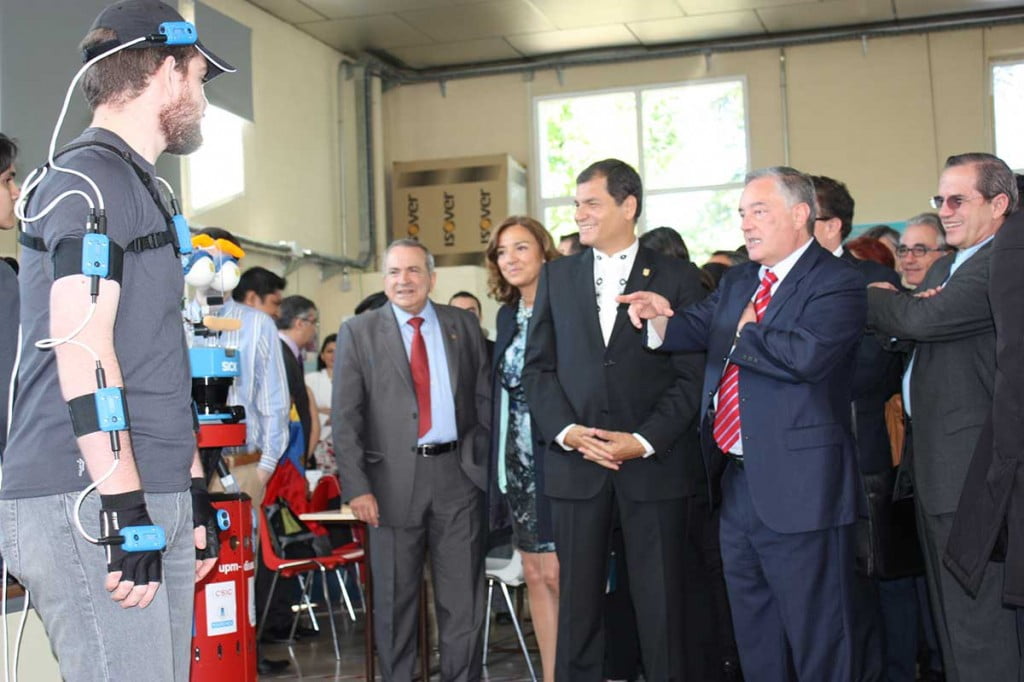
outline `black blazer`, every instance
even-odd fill
[[[299,418],[306,446],[305,450],[307,453],[309,449],[311,430],[311,414],[302,366],[287,343],[281,340],[283,358],[288,386],[292,401],[295,405]]]
[[[891,446],[884,413],[885,405],[890,397],[901,390],[902,370],[902,353],[885,350],[877,337],[872,333],[865,333],[857,349],[853,378],[852,395],[855,408],[858,469],[864,474],[886,471],[892,467]],[[853,266],[864,278],[865,285],[874,282],[888,282],[901,289],[900,278],[893,269],[872,261],[856,259],[845,249],[841,258]]]
[[[502,305],[498,312],[496,326],[496,340],[493,345],[492,366],[491,376],[492,382],[492,418],[490,460],[490,477],[492,493],[497,499],[500,495],[497,485],[498,475],[498,454],[501,420],[501,394],[502,384],[499,372],[503,356],[517,331],[516,316],[516,305]],[[541,541],[553,541],[553,530],[549,503],[542,491],[545,471],[544,464],[547,441],[542,436],[538,425],[531,415],[531,431],[533,439],[533,454],[535,465],[538,498],[536,507],[538,518],[538,531]],[[499,517],[492,512],[492,519]]]
[[[695,494],[704,481],[697,432],[703,353],[670,354],[646,350],[639,331],[629,323],[625,305],[620,305],[607,348],[603,341],[596,303],[593,276],[594,250],[588,249],[582,253],[547,263],[542,271],[530,325],[523,378],[532,413],[540,429],[540,436],[546,441],[544,491],[549,496],[566,499],[589,499],[597,494],[609,478],[618,491],[631,500],[646,501],[677,498]],[[578,453],[567,453],[553,440],[566,426],[573,424],[641,434],[656,450],[652,457],[624,462],[620,470],[614,472],[582,458]],[[624,291],[652,290],[663,295],[675,306],[686,306],[705,297],[697,268],[640,246]]]
[[[976,594],[981,584],[985,569],[1000,533],[1005,533],[1003,601],[1024,608],[1024,467],[1020,464],[1024,455],[1024,426],[1021,421],[1024,408],[1024,287],[1024,213],[1018,212],[1009,218],[997,233],[992,243],[988,294],[996,331],[996,368],[991,412],[977,442],[967,473],[943,562],[971,594]]]

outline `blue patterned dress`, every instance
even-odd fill
[[[531,429],[531,419],[521,379],[524,363],[527,328],[532,311],[520,300],[516,313],[517,331],[501,359],[498,376],[508,397],[508,421],[503,455],[504,475],[500,481],[512,514],[516,545],[520,550],[528,552],[552,552],[556,549],[553,542],[540,539],[538,520],[538,486]]]

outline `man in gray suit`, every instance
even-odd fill
[[[441,679],[448,681],[479,680],[481,673],[481,641],[484,613],[484,529],[483,492],[485,488],[490,406],[489,368],[478,320],[468,312],[428,300],[436,279],[432,254],[415,240],[400,240],[391,244],[384,255],[385,289],[390,304],[342,323],[337,341],[332,412],[333,434],[343,495],[357,517],[369,525],[376,641],[384,680],[411,680],[415,661],[418,605],[425,553],[429,547],[439,629]]]
[[[913,432],[914,451],[912,467],[915,483],[918,524],[947,682],[1017,679],[1019,663],[1014,613],[1001,605],[1002,564],[989,564],[976,598],[971,598],[941,562],[974,448],[991,406],[995,367],[995,333],[987,295],[992,239],[1017,204],[1018,194],[1012,171],[997,157],[981,153],[956,155],[947,160],[933,203],[946,230],[947,243],[959,250],[934,262],[915,293],[898,293],[889,285],[870,285],[868,325],[883,336],[913,342],[913,352],[903,380],[903,401]]]

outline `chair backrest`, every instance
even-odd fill
[[[322,564],[329,570],[333,570],[338,564],[350,562],[343,557],[326,554],[320,554],[313,556],[304,556],[292,558],[284,557],[277,554],[268,517],[270,509],[264,505],[260,505],[260,511],[258,515],[260,552],[266,567],[273,571],[293,569],[299,571],[308,570],[318,564]]]
[[[309,510],[314,512],[317,511],[324,511],[330,508],[329,502],[333,499],[341,497],[341,489],[340,484],[336,476],[330,475],[325,475],[318,480],[314,488],[310,501]]]

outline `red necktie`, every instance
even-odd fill
[[[739,368],[735,363],[729,363],[719,383],[717,409],[713,425],[713,438],[722,452],[729,452],[735,445],[739,438],[741,428],[739,404]],[[771,299],[771,288],[778,278],[773,272],[767,271],[761,282],[754,300],[756,320],[760,322]]]
[[[423,437],[430,429],[432,424],[431,415],[430,376],[429,364],[426,346],[421,330],[424,319],[420,317],[413,317],[407,322],[413,326],[414,332],[411,346],[410,367],[416,396],[419,415],[418,437]]]

